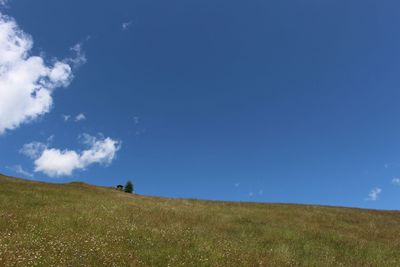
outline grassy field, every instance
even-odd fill
[[[343,208],[299,205],[238,203],[170,199],[132,195],[111,189],[92,186],[80,183],[74,183],[61,185],[41,183],[0,176],[0,266],[400,266],[400,212],[366,210]]]

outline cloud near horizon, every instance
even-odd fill
[[[25,170],[22,166],[18,164],[19,165],[15,165],[10,167],[6,166],[6,168],[24,176],[31,178],[35,177],[34,176],[33,174]]]
[[[382,193],[382,189],[377,187],[375,188],[373,188],[368,195],[368,196],[367,200],[374,201],[375,201],[380,197],[378,196]]]
[[[75,170],[84,170],[91,165],[96,163],[101,165],[108,166],[116,157],[116,153],[121,147],[121,142],[108,138],[97,138],[84,133],[81,138],[83,144],[85,144],[88,148],[82,151],[66,150],[68,149],[62,150],[54,148],[49,148],[49,145],[44,143],[36,142],[25,144],[20,152],[34,160],[35,172],[41,172],[51,177],[71,176]]]
[[[20,29],[18,25],[14,19],[0,13],[0,102],[0,135],[9,130],[17,129],[21,124],[32,121],[44,114],[49,112],[53,104],[52,92],[59,87],[67,87],[73,79],[72,67],[70,65],[77,65],[86,61],[80,45],[72,48],[77,57],[59,61],[55,61],[51,64],[47,64],[42,56],[31,56],[30,53],[33,46],[33,42],[32,37]]]

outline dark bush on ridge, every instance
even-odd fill
[[[128,181],[125,186],[124,191],[127,193],[133,193],[133,185],[131,181]]]

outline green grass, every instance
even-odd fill
[[[275,266],[400,266],[400,212],[300,205],[239,203],[171,199],[133,195],[111,189],[92,186],[81,183],[74,183],[61,185],[42,183],[0,176],[0,266]]]

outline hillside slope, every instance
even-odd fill
[[[0,176],[0,266],[138,266],[213,266],[400,266],[400,212],[395,212],[298,205],[236,203],[170,199],[130,195],[116,190],[77,183],[61,185],[41,183]]]

